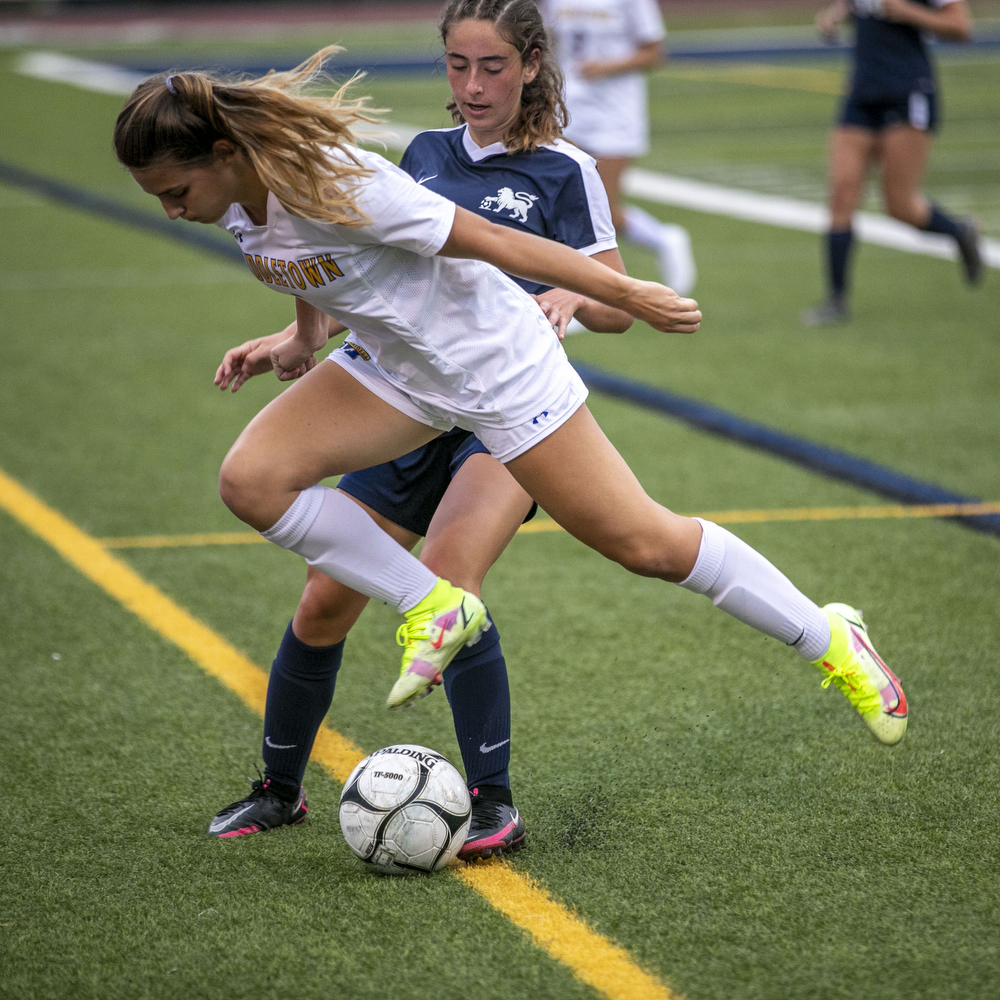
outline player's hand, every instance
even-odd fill
[[[282,381],[288,381],[296,379],[310,371],[316,364],[315,349],[301,341],[297,333],[273,346],[270,352],[270,362],[278,379]]]
[[[637,318],[643,320],[659,331],[690,334],[697,331],[703,317],[696,300],[679,296],[674,290],[655,282],[634,280],[634,287],[624,308]]]
[[[227,351],[215,375],[214,382],[223,391],[231,387],[231,391],[235,393],[250,378],[273,370],[271,355],[273,348],[288,337],[288,329],[265,337],[253,339]]]
[[[818,32],[827,43],[834,45],[837,41],[837,34],[839,26],[847,17],[849,13],[846,3],[842,2],[836,2],[818,11],[815,21]]]
[[[553,327],[559,340],[564,340],[566,333],[566,329],[576,312],[587,299],[583,296],[564,289],[554,288],[546,292],[532,296],[539,305],[548,320]]]

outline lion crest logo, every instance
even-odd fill
[[[510,212],[509,218],[516,219],[525,225],[528,220],[528,212],[532,207],[539,197],[525,192],[515,192],[509,187],[501,187],[498,191],[497,195],[485,198],[480,205],[480,210],[491,210],[495,213],[506,211]]]

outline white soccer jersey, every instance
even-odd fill
[[[595,156],[639,156],[648,151],[648,119],[646,81],[642,71],[589,81],[580,74],[580,67],[589,62],[613,62],[631,57],[641,45],[665,40],[666,32],[656,0],[544,0],[542,7],[566,81],[566,100],[571,119],[565,135]]]
[[[232,205],[218,225],[234,235],[252,272],[262,283],[281,293],[298,296],[349,327],[351,346],[405,392],[453,414],[475,414],[495,424],[513,424],[539,413],[575,374],[538,305],[506,275],[483,261],[435,257],[450,235],[456,204],[416,183],[408,174],[374,152],[353,150],[361,162],[374,173],[360,184],[357,205],[373,222],[357,229],[298,218],[288,213],[271,193],[267,201],[267,224],[255,227],[239,203]]]

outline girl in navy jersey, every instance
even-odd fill
[[[970,221],[954,219],[919,193],[933,134],[939,122],[936,86],[925,38],[926,32],[953,41],[968,41],[972,27],[966,0],[837,0],[817,16],[817,26],[824,37],[834,38],[838,25],[850,17],[854,21],[856,36],[852,82],[830,142],[830,226],[826,246],[829,295],[825,303],[803,313],[803,321],[810,326],[842,322],[848,318],[848,269],[853,240],[852,217],[862,201],[869,162],[880,161],[884,202],[888,214],[923,231],[946,234],[955,240],[966,279],[973,285],[979,280],[982,268],[976,228]]]
[[[719,525],[677,515],[649,499],[584,405],[587,392],[552,333],[550,318],[509,274],[642,318],[661,331],[694,332],[702,319],[696,303],[654,283],[637,281],[555,240],[492,223],[446,199],[381,158],[352,145],[349,128],[364,116],[358,103],[296,94],[318,71],[322,52],[294,72],[233,85],[191,72],[144,82],[129,99],[116,124],[115,152],[145,191],[159,198],[170,217],[223,226],[236,238],[252,272],[273,290],[295,297],[296,325],[269,353],[278,378],[299,380],[256,416],[227,455],[219,478],[223,499],[242,520],[354,591],[392,604],[405,616],[401,673],[388,698],[389,708],[411,703],[440,679],[462,647],[479,642],[491,626],[479,597],[438,576],[401,546],[354,500],[318,482],[399,458],[457,428],[473,432],[525,492],[574,536],[634,572],[678,583],[760,631],[794,647],[844,693],[880,741],[895,744],[906,730],[906,703],[899,682],[873,651],[859,613],[843,603],[819,609],[762,556]],[[509,0],[493,22],[481,16],[489,0],[479,0],[474,13],[445,30],[456,73],[466,63],[526,89],[534,75],[534,51],[518,51],[502,16],[530,2]],[[351,330],[350,343],[319,365],[313,355],[330,337],[331,319]],[[488,94],[458,87],[459,108],[487,126]],[[297,789],[286,822],[303,818],[305,802]]]
[[[404,153],[401,165],[418,183],[493,221],[564,243],[623,273],[607,198],[592,158],[558,136],[563,122],[561,75],[550,54],[543,22],[530,2],[511,5],[504,0],[483,18],[464,18],[462,2],[449,3],[440,25],[453,101],[449,106],[464,125],[419,134]],[[533,501],[473,434],[458,428],[401,459],[343,477],[338,487],[366,510],[392,537],[409,549],[425,535],[420,559],[439,575],[479,596],[484,576],[524,519],[533,515]],[[264,731],[265,785],[218,813],[209,828],[217,837],[252,832],[294,820],[304,770],[317,730],[329,708],[346,635],[369,599],[309,566],[305,590],[270,672]],[[522,846],[525,826],[512,800],[508,770],[511,747],[509,686],[496,626],[474,646],[462,648],[443,677],[473,801],[473,823],[461,857],[488,856]],[[632,323],[628,314],[574,294],[515,278],[539,303],[561,337],[573,316],[581,316],[592,331],[621,332]],[[215,381],[235,391],[249,377],[272,370],[270,351],[292,333],[292,328],[228,351]],[[493,18],[504,8],[503,38]],[[344,329],[332,324],[331,335]]]

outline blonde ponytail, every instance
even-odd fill
[[[244,153],[264,183],[289,213],[311,220],[357,227],[371,221],[356,209],[357,186],[370,174],[355,155],[353,127],[360,122],[374,123],[381,112],[367,107],[369,98],[347,98],[346,91],[363,74],[357,74],[328,97],[305,95],[304,90],[324,78],[323,63],[341,48],[329,45],[288,72],[272,72],[254,81],[229,81],[204,72],[179,72],[150,78],[136,88],[117,119],[113,138],[117,158],[130,171],[170,162],[192,165],[211,161],[215,141],[227,139]]]

